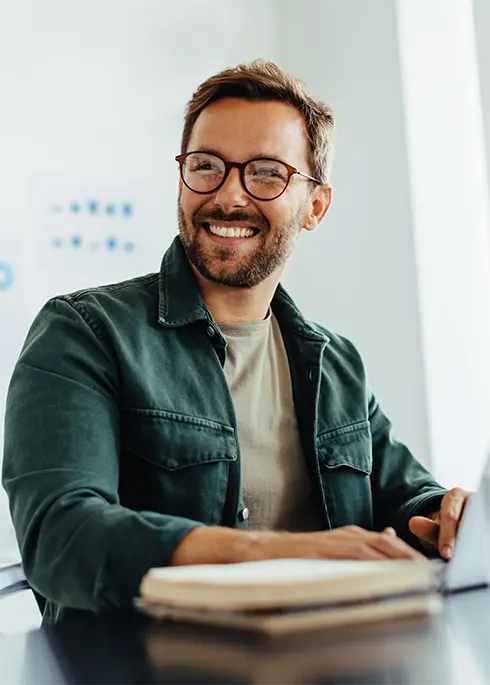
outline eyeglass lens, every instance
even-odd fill
[[[251,195],[261,199],[273,199],[281,194],[287,186],[289,177],[288,169],[281,162],[267,159],[257,159],[248,163],[244,170],[244,183],[247,190]],[[222,159],[212,154],[195,152],[187,156],[182,165],[183,180],[190,189],[202,193],[211,193],[221,184],[226,171],[225,163]]]

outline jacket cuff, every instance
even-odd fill
[[[408,501],[399,511],[400,518],[405,520],[406,526],[411,517],[419,515],[423,516],[433,512],[438,511],[442,499],[446,493],[445,489],[441,488],[417,496]]]
[[[437,556],[436,550],[430,549],[422,545],[419,539],[411,533],[408,527],[409,520],[414,516],[424,516],[439,510],[441,501],[447,491],[442,488],[435,489],[417,496],[411,499],[400,508],[398,512],[396,529],[401,538],[413,547],[427,556]]]

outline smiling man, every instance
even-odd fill
[[[148,567],[172,564],[221,563],[282,557],[348,558],[353,559],[422,558],[421,551],[430,545],[449,558],[468,493],[457,488],[447,493],[395,437],[388,421],[368,386],[361,358],[350,342],[305,319],[278,281],[301,233],[317,228],[332,202],[329,181],[332,152],[333,116],[327,105],[313,100],[301,83],[269,62],[259,61],[224,71],[201,84],[187,106],[182,141],[178,206],[179,235],[164,256],[159,273],[51,299],[35,319],[14,372],[7,403],[3,481],[7,490],[26,574],[38,594],[47,599],[45,617],[52,622],[72,608],[98,610],[130,604]]]

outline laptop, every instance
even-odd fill
[[[465,509],[459,528],[452,558],[448,562],[438,559],[433,561],[437,566],[437,573],[440,591],[445,594],[484,587],[490,585],[490,455],[486,462],[481,480],[477,492],[473,494]]]

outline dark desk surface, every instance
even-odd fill
[[[254,636],[159,622],[131,614],[104,618],[87,615],[49,629],[43,629],[26,634],[0,639],[0,685],[18,685],[84,683],[112,684],[175,683],[183,684],[238,683],[270,684],[274,683],[401,684],[477,685],[490,682],[490,590],[480,590],[453,596],[446,600],[443,614],[430,619],[403,621],[357,628],[331,630],[295,637],[267,639]]]

